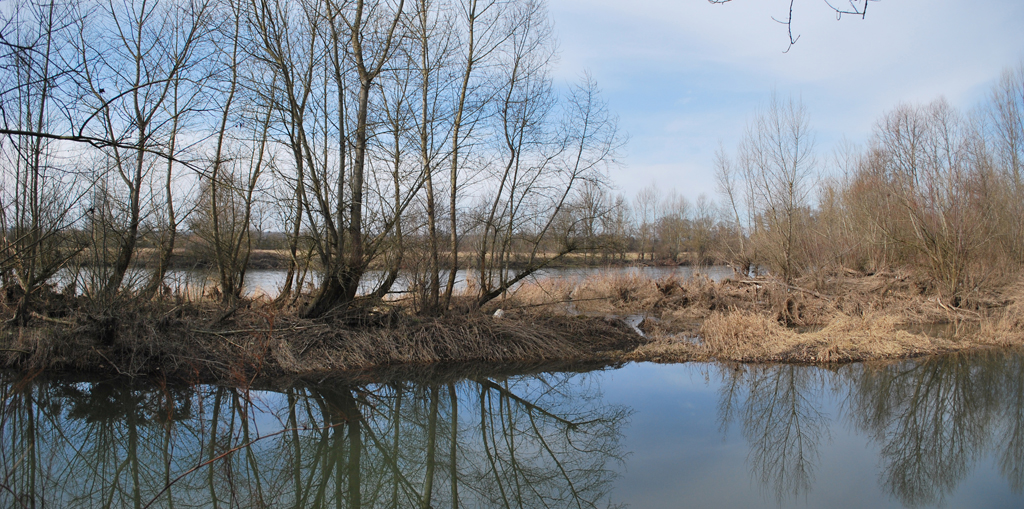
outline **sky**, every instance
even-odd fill
[[[557,83],[576,82],[584,71],[592,73],[628,141],[609,177],[617,191],[631,198],[643,187],[653,184],[665,195],[673,189],[693,202],[702,192],[716,199],[713,169],[715,152],[720,145],[732,154],[747,124],[775,91],[780,98],[797,98],[806,106],[821,162],[827,160],[841,142],[866,143],[878,118],[901,103],[923,104],[942,97],[965,112],[979,106],[1004,70],[1024,64],[1024,2],[1017,0],[879,0],[870,2],[866,18],[845,15],[839,21],[824,0],[794,0],[793,28],[799,40],[790,50],[786,28],[771,18],[785,19],[790,4],[785,0],[737,0],[717,6],[701,0],[548,0],[548,8],[558,38],[560,54],[554,77]],[[830,0],[839,6],[844,0]]]

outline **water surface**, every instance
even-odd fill
[[[557,278],[579,282],[587,277],[597,275],[625,276],[643,275],[656,280],[673,275],[685,279],[697,274],[703,274],[716,281],[733,276],[734,272],[729,266],[715,265],[706,267],[673,266],[642,267],[638,266],[555,268],[538,270],[523,282]],[[210,270],[169,270],[163,283],[170,289],[180,294],[198,297],[217,287],[217,274]],[[278,269],[251,269],[246,272],[243,293],[248,296],[264,295],[271,298],[277,297],[286,280],[287,271]],[[74,285],[75,293],[81,294],[88,288],[106,281],[109,276],[108,269],[84,268],[76,271],[67,269],[57,272],[52,281],[61,290]],[[374,291],[386,277],[385,271],[366,271],[360,283],[359,293],[364,294]],[[126,275],[124,284],[130,288],[141,289],[148,283],[150,271],[140,268],[131,268]],[[467,287],[467,274],[472,278],[475,271],[459,270],[456,274],[455,291],[464,291]],[[410,288],[411,282],[408,276],[403,274],[397,279],[392,287],[392,292],[404,292]],[[319,273],[314,271],[305,275],[302,283],[311,289],[318,283]],[[441,280],[446,281],[448,273],[443,273]]]
[[[0,374],[0,507],[53,507],[425,507],[819,507],[1021,507],[1024,500],[1024,357],[986,353],[875,365],[851,365],[832,370],[797,366],[659,365],[644,363],[584,373],[459,377],[357,384],[327,381],[314,385],[293,384],[255,390],[216,386],[180,387],[105,380],[27,378],[13,373]]]

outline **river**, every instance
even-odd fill
[[[550,372],[510,375],[462,366],[459,373],[439,371],[370,384],[325,380],[315,385],[280,383],[257,390],[205,385],[187,387],[114,380],[35,377],[8,372],[0,373],[0,483],[0,507],[255,507],[636,507],[1022,507],[1024,494],[1024,356],[994,353],[949,356],[884,364],[852,364],[833,369],[788,365],[658,364],[637,363],[587,372]]]

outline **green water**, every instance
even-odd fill
[[[947,357],[880,365],[852,365],[833,370],[793,366],[660,365],[636,364],[585,373],[557,373],[464,379],[449,374],[432,382],[397,381],[361,384],[276,385],[273,391],[214,386],[174,387],[115,380],[83,380],[0,374],[0,507],[575,507],[959,507],[1022,507],[1024,498],[1024,356],[991,354]]]

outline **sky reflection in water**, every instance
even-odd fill
[[[949,507],[1020,507],[1024,502],[1024,368],[1021,356],[988,354],[869,366],[853,365],[831,370],[795,366],[639,365],[582,374],[563,373],[456,381],[454,376],[431,383],[397,382],[387,384],[296,386],[279,391],[244,391],[222,387],[134,387],[122,381],[23,380],[11,373],[2,374],[3,412],[0,421],[0,504],[4,506],[166,506],[435,507],[519,507],[688,507],[726,506],[889,507],[943,505]]]

